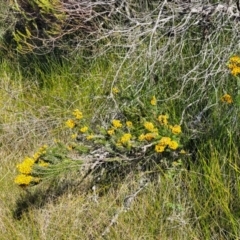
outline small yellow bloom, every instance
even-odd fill
[[[236,66],[231,69],[231,74],[234,76],[238,76],[236,75],[240,74],[240,67]]]
[[[77,120],[79,120],[83,118],[83,114],[82,113],[79,109],[75,109],[72,113],[74,115]]]
[[[165,150],[165,146],[161,145],[162,144],[159,144],[155,145],[155,151],[158,153],[160,153],[164,151]]]
[[[17,163],[17,168],[20,173],[25,174],[30,174],[32,172],[32,168],[34,164],[35,160],[31,158],[27,157],[26,157],[22,163],[18,164]]]
[[[145,135],[143,134],[141,134],[138,138],[139,141],[144,141],[145,139]]]
[[[86,139],[89,140],[93,139],[95,137],[93,136],[95,135],[91,134],[87,136]]]
[[[171,140],[171,138],[169,137],[162,137],[159,142],[159,145],[166,146],[168,146],[170,144]]]
[[[229,59],[230,64],[232,62],[233,63],[240,64],[240,57],[236,55],[234,56]]]
[[[230,70],[231,70],[231,74],[235,76],[239,74],[240,74],[240,57],[238,56],[234,56],[230,58],[229,61],[228,65],[227,65]]]
[[[158,130],[154,127],[153,123],[149,122],[145,122],[144,125],[144,126],[148,131],[153,132],[157,132]]]
[[[24,185],[26,186],[30,184],[33,179],[33,177],[29,175],[21,174],[16,177],[14,182],[19,185],[22,186],[20,185]]]
[[[33,158],[35,161],[38,160],[41,155],[42,155],[41,152],[37,152],[33,154]]]
[[[121,91],[116,87],[115,86],[112,90],[112,91],[113,94],[117,94]]]
[[[39,148],[39,150],[35,153],[33,154],[33,158],[36,162],[39,158],[39,157],[46,153],[46,150],[48,146],[47,145],[43,145],[43,146]]]
[[[121,124],[120,120],[118,120],[114,119],[113,121],[112,119],[112,125],[116,128],[121,128],[122,126],[122,122]]]
[[[179,145],[178,144],[176,141],[170,141],[170,143],[168,145],[170,149],[175,150],[177,149]]]
[[[120,142],[123,144],[127,144],[130,140],[132,136],[130,133],[126,133],[121,137]]]
[[[173,125],[175,126],[170,126],[170,128],[173,134],[180,134],[181,132],[181,126],[179,125]]]
[[[157,134],[158,133],[147,133],[144,135],[144,139],[148,141],[150,141],[155,138],[156,138]]]
[[[159,123],[162,125],[167,125],[168,123],[168,117],[169,119],[168,115],[159,115],[158,118]]]
[[[156,97],[154,95],[151,100],[151,105],[155,106],[157,103]]]
[[[132,128],[133,126],[132,122],[130,121],[126,121],[126,125],[128,128]]]
[[[70,119],[66,121],[66,126],[69,128],[74,128],[76,124],[75,124],[74,120]]]
[[[114,134],[115,132],[115,130],[113,129],[109,129],[107,132],[110,136]]]
[[[221,101],[224,102],[225,102],[229,104],[233,103],[232,97],[228,94],[225,94],[221,97]]]
[[[87,126],[83,126],[85,127],[80,128],[80,132],[84,133],[88,131],[88,127]]]

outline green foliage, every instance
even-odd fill
[[[38,48],[38,44],[44,45],[48,39],[57,37],[63,34],[63,24],[65,20],[66,22],[66,17],[62,7],[62,3],[59,1],[51,1],[47,0],[41,1],[37,0],[35,1],[16,1],[12,3],[12,7],[17,14],[19,21],[16,26],[15,31],[11,34],[13,34],[13,38],[17,46],[17,51],[21,53],[27,53],[35,51],[36,48]]]

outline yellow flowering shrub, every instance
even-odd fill
[[[156,96],[153,96],[146,108],[149,114],[143,117],[138,114],[137,117],[117,119],[113,119],[108,123],[103,124],[103,126],[96,125],[91,126],[80,110],[76,109],[72,112],[73,118],[68,119],[65,124],[70,134],[68,143],[61,143],[61,141],[55,141],[54,145],[50,147],[44,146],[34,153],[32,157],[26,157],[17,167],[19,173],[14,182],[22,186],[34,185],[39,183],[50,174],[60,171],[64,171],[73,165],[79,170],[81,161],[81,156],[87,155],[88,159],[94,158],[96,150],[100,149],[103,155],[101,159],[111,162],[121,158],[131,160],[129,163],[134,162],[134,159],[141,159],[146,162],[150,159],[159,160],[163,158],[170,160],[170,153],[174,151],[177,154],[183,151],[180,141],[182,130],[180,125],[176,124],[170,124],[170,117],[166,114],[162,114],[158,109]],[[79,156],[79,161],[75,160],[77,156]],[[74,155],[74,161],[72,158]]]

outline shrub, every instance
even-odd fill
[[[45,180],[49,178],[56,178],[59,174],[64,173],[68,170],[79,169],[90,164],[92,171],[105,164],[118,163],[125,166],[132,166],[131,169],[138,168],[143,169],[152,162],[159,164],[165,163],[169,166],[175,161],[180,160],[180,155],[185,153],[181,144],[182,129],[180,125],[171,123],[171,117],[167,114],[162,114],[157,105],[157,99],[153,96],[145,107],[148,112],[148,116],[139,118],[136,115],[134,120],[130,121],[126,118],[116,119],[112,119],[112,121],[101,126],[91,126],[78,108],[72,112],[73,117],[68,119],[65,123],[66,127],[70,130],[70,141],[64,144],[60,142],[55,143],[52,147],[43,146],[31,157],[25,158],[22,163],[18,164],[17,168],[20,174],[16,177],[15,182],[21,186],[25,186],[38,184],[41,180]],[[120,93],[114,89],[115,95]]]

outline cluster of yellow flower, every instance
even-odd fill
[[[221,97],[221,101],[224,102],[228,103],[229,104],[233,103],[233,101],[231,95],[227,94],[225,94]]]
[[[83,117],[83,113],[78,109],[76,109],[72,112],[72,116],[73,115],[75,119],[68,119],[65,123],[66,127],[70,128],[71,129],[78,127],[79,127],[78,132],[79,130],[79,133],[88,133],[89,128],[88,127],[84,125],[80,125],[79,119],[80,121]],[[93,136],[90,132],[87,136],[87,140],[88,138],[89,140],[93,138]],[[76,138],[78,134],[78,133],[76,133],[72,135],[72,138]]]
[[[170,137],[162,137],[159,141],[155,146],[155,151],[159,153],[164,152],[167,147],[169,147],[169,149],[175,150],[177,149],[179,145],[177,141],[173,140],[172,141]]]
[[[122,122],[118,119],[113,119],[109,128],[107,129],[102,129],[101,134],[93,133],[89,127],[84,125],[76,120],[82,119],[83,115],[80,111],[76,109],[73,113],[76,119],[69,119],[66,123],[67,127],[77,129],[78,134],[84,134],[86,140],[90,140],[98,138],[105,139],[105,142],[108,141],[112,144],[119,149],[129,148],[143,146],[149,142],[153,140],[152,145],[155,146],[155,152],[159,153],[163,152],[168,149],[171,150],[175,150],[179,148],[179,135],[181,132],[181,125],[170,125],[168,121],[169,117],[167,114],[162,114],[152,121],[140,121],[139,124],[134,125],[131,121]],[[150,101],[150,105],[156,106],[157,101],[154,95]],[[75,139],[77,135],[76,133],[72,135]],[[77,118],[76,116],[81,116],[81,118]],[[102,135],[105,131],[106,135]]]
[[[49,164],[40,158],[46,153],[47,146],[45,144],[44,146],[40,148],[37,152],[33,154],[32,158],[28,157],[25,158],[22,163],[16,165],[19,173],[19,175],[17,175],[15,179],[15,183],[21,186],[27,186],[32,183],[38,183],[40,180],[40,178],[36,177],[33,176],[33,169],[35,165],[37,165],[41,167],[45,167]]]
[[[230,70],[232,75],[234,76],[238,76],[236,75],[240,74],[240,57],[238,56],[234,56],[230,58],[228,63],[227,65]]]

